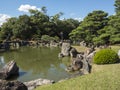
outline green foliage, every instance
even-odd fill
[[[61,39],[70,39],[74,41],[85,41],[88,45],[91,43],[96,45],[111,44],[119,44],[120,42],[120,4],[120,0],[115,0],[115,6],[116,14],[114,15],[108,16],[108,13],[105,12],[101,10],[96,10],[90,13],[80,22],[77,20],[71,18],[69,19],[65,19],[61,20],[60,17],[64,14],[61,12],[52,16],[48,16],[46,7],[42,7],[41,11],[35,10],[29,10],[30,14],[31,15],[22,15],[17,18],[14,18],[14,17],[7,20],[7,22],[2,25],[0,29],[0,38],[1,40],[14,38],[18,38],[26,40],[35,39],[40,39],[42,35],[47,35],[51,37],[55,37],[56,36],[60,38]],[[62,35],[61,33],[62,31]]]
[[[110,39],[111,44],[119,44],[120,42],[120,34],[115,34],[117,35],[112,35]]]
[[[59,37],[55,36],[56,37],[51,37],[48,35],[42,35],[41,40],[44,41],[58,41],[59,39]]]
[[[70,36],[70,38],[77,37],[75,38],[79,38],[79,40],[83,40],[84,38],[84,41],[88,42],[86,43],[90,43],[94,40],[92,39],[98,36],[98,31],[104,27],[107,23],[108,20],[107,17],[108,14],[106,12],[99,10],[97,11],[93,11],[93,12],[88,14],[76,29],[75,29],[69,34]]]
[[[41,40],[44,41],[50,41],[50,36],[46,35],[42,35]]]
[[[61,36],[60,32],[63,32],[63,39],[69,39],[68,34],[79,25],[79,21],[72,19],[68,19],[60,20],[60,16],[64,14],[62,13],[61,12],[53,16],[49,16],[47,15],[47,11],[46,7],[42,7],[42,10],[41,11],[35,10],[29,10],[30,14],[31,15],[20,15],[20,16],[16,18],[12,18],[8,19],[8,21],[1,26],[0,31],[0,39],[4,40],[5,39],[10,38],[8,39],[17,38],[25,40],[36,39],[40,39],[42,35],[49,35],[50,37],[54,37],[56,36],[60,38],[61,38]]]
[[[106,42],[107,40],[107,43],[114,44],[119,44],[120,42],[120,38],[119,40],[120,34],[120,17],[119,16],[120,14],[115,15],[109,16],[109,20],[108,23],[103,29],[99,30],[99,34],[98,38],[102,38],[100,37],[105,34],[108,35],[105,37],[107,38],[103,40]]]
[[[105,41],[98,37],[94,37],[96,38],[93,38],[94,45],[100,46],[98,45],[104,45],[105,43]]]
[[[110,35],[105,33],[106,34],[102,34],[98,37],[94,37],[93,40],[94,44],[97,45],[104,45],[109,43]]]
[[[13,29],[15,25],[15,23],[17,20],[17,18],[13,18],[15,17],[8,19],[7,23],[5,23],[1,26],[0,37],[1,40],[7,39],[8,37],[11,38],[13,34]]]
[[[14,27],[12,28],[13,34],[13,36],[17,38],[24,39],[24,40],[27,39],[32,38],[32,34],[34,33],[32,30],[30,18],[28,15],[23,15],[19,16],[19,18],[15,23]]]
[[[95,54],[94,59],[94,63],[99,64],[110,64],[115,63],[119,61],[119,58],[116,52],[110,49],[103,49],[99,51]]]
[[[119,44],[120,42],[120,37],[119,39],[120,35],[120,0],[115,0],[115,4],[114,4],[116,8],[115,7],[116,13],[115,15],[112,15],[108,17],[106,12],[100,10],[96,11],[92,11],[94,12],[88,14],[76,29],[72,30],[72,31],[69,35],[72,40],[76,40],[85,41],[87,43],[91,43],[91,42],[95,44],[96,45],[111,44]]]
[[[120,0],[115,0],[115,4],[113,5],[117,8],[115,8],[117,14],[118,13],[120,12]]]

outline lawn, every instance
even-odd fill
[[[82,76],[78,76],[78,77],[67,80],[62,82],[56,83],[52,85],[48,85],[42,86],[34,90],[120,90],[120,64],[112,64],[110,65],[93,65],[94,70],[93,70],[94,72],[90,74]]]
[[[56,83],[52,85],[49,85],[41,86],[35,89],[36,90],[120,90],[120,63],[116,64],[102,65],[97,65],[93,64],[92,69],[92,73],[90,74],[85,75],[76,77],[77,78],[74,78],[60,82]],[[115,49],[116,53],[120,48],[119,46],[111,46],[114,51]]]

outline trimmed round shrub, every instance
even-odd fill
[[[119,58],[116,52],[110,49],[103,49],[99,51],[95,54],[95,55],[93,59],[94,59],[94,63],[97,64],[110,64],[117,63],[119,60]]]

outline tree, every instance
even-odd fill
[[[115,10],[117,14],[120,13],[120,0],[115,0],[115,5],[114,3],[115,9]]]
[[[13,29],[13,34],[15,38],[28,39],[32,38],[32,34],[34,33],[31,29],[31,23],[30,19],[28,15],[22,15],[20,16],[19,16],[18,20],[16,22]]]
[[[118,13],[117,15],[115,15],[109,16],[109,18],[108,25],[104,27],[101,34],[105,33],[110,35],[109,42],[110,40],[110,44],[115,44],[120,43],[120,37],[119,39],[120,35],[120,17]]]
[[[114,5],[117,7],[115,9],[116,13],[117,14],[109,16],[108,18],[108,22],[106,26],[102,29],[98,31],[99,35],[97,38],[94,38],[94,43],[99,44],[116,44],[120,43],[120,37],[119,39],[120,35],[120,0],[116,0]]]
[[[32,25],[32,27],[36,33],[36,34],[40,36],[39,37],[41,37],[41,35],[45,34],[45,32],[47,32],[51,29],[49,28],[48,28],[50,24],[49,21],[49,16],[48,16],[41,12],[37,10],[30,10],[31,16],[30,17]]]
[[[97,37],[99,35],[98,32],[100,29],[104,28],[104,26],[106,26],[108,21],[107,16],[108,14],[106,12],[99,10],[95,11],[93,11],[93,12],[88,14],[76,29],[74,29],[70,34],[71,39],[73,36],[79,36],[77,37],[81,40],[83,40],[88,43],[93,43],[93,38]],[[75,34],[77,35],[74,35]]]
[[[9,18],[6,23],[3,23],[2,27],[1,25],[0,38],[3,39],[9,39],[13,37],[13,32],[14,26],[16,22],[18,19],[14,17],[10,18]]]
[[[56,36],[60,37],[60,33],[64,31],[60,29],[64,28],[63,27],[62,19],[61,21],[60,18],[63,14],[64,13],[60,12],[56,14],[55,15],[50,17],[50,22],[53,23],[54,26],[53,27],[54,35],[58,35]]]
[[[71,31],[79,26],[79,21],[77,20],[75,20],[71,18],[69,19],[62,20],[63,27],[60,28],[63,29],[63,31],[62,29],[64,39],[69,39],[69,34]]]
[[[45,6],[44,5],[41,9],[41,10],[45,15],[47,12],[47,10]]]

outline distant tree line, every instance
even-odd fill
[[[18,17],[13,17],[7,20],[7,22],[2,25],[0,29],[0,39],[2,40],[6,39],[10,39],[10,40],[18,38],[23,40],[40,39],[44,37],[48,37],[50,40],[50,38],[69,39],[69,33],[79,25],[79,21],[71,18],[69,19],[65,19],[61,20],[60,17],[60,16],[64,14],[62,13],[61,12],[53,16],[48,16],[47,14],[46,7],[44,7],[43,6],[42,11],[34,10],[30,10],[29,9],[30,15],[21,15]]]
[[[96,10],[90,13],[80,22],[77,20],[71,18],[69,19],[65,19],[61,20],[60,17],[64,14],[61,12],[53,16],[51,16],[47,15],[47,11],[46,7],[42,7],[42,11],[34,10],[29,10],[30,14],[31,15],[21,15],[18,17],[13,17],[7,20],[7,22],[3,24],[0,28],[0,38],[1,40],[8,39],[10,40],[18,38],[24,40],[39,39],[46,40],[44,39],[50,40],[50,39],[54,40],[63,39],[70,39],[73,41],[83,41],[89,44],[91,43],[95,45],[114,44],[119,44],[120,42],[120,0],[115,0],[115,5],[114,3],[116,13],[113,15],[109,16],[108,13],[101,10]]]

